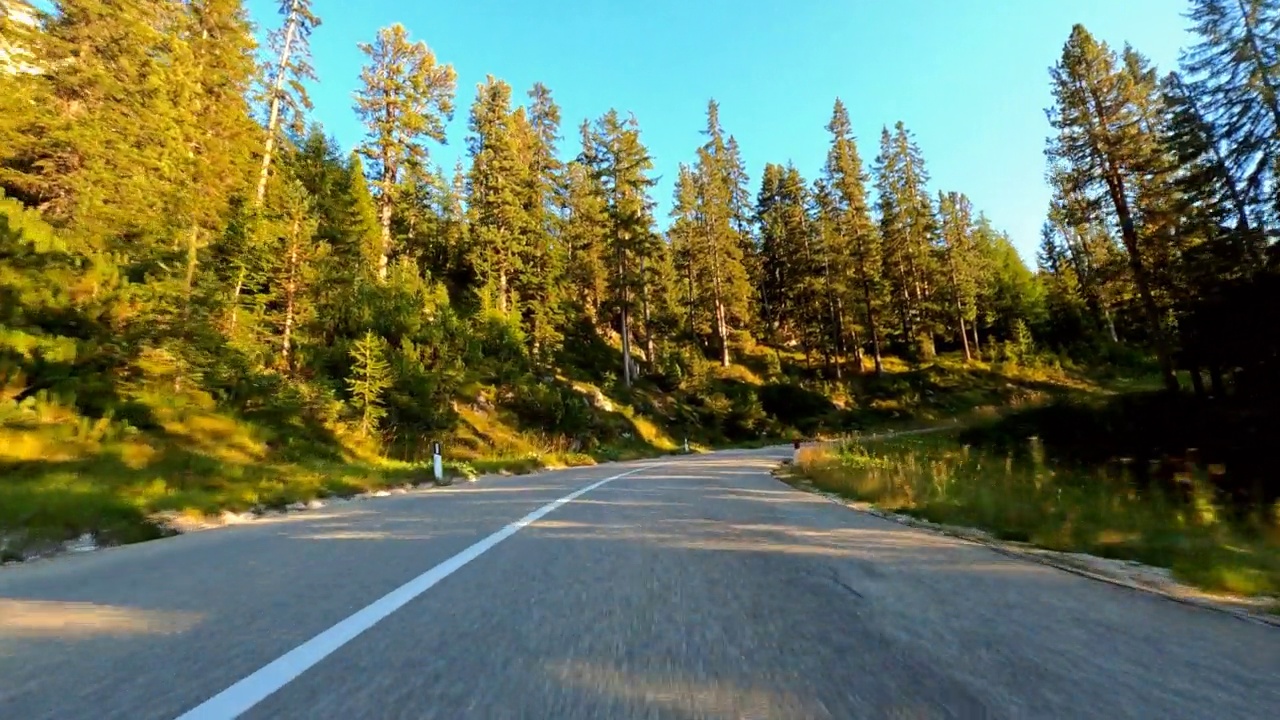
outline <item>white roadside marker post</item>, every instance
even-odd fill
[[[437,441],[432,442],[433,458],[433,470],[435,481],[438,485],[443,483],[443,473],[441,443]]]

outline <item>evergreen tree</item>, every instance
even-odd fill
[[[1190,96],[1195,98],[1200,114],[1213,125],[1215,139],[1247,212],[1256,216],[1255,226],[1264,218],[1274,227],[1280,220],[1280,57],[1280,3],[1275,0],[1192,0],[1189,16],[1201,40],[1184,55],[1184,64],[1192,80]]]
[[[370,59],[361,74],[362,85],[356,94],[355,111],[367,128],[367,138],[358,151],[369,162],[376,189],[382,242],[377,257],[377,276],[384,281],[393,249],[392,216],[404,174],[414,169],[427,167],[429,155],[425,140],[445,141],[444,125],[452,117],[456,78],[452,65],[441,65],[424,42],[411,43],[404,27],[398,23],[380,30],[374,43],[361,43],[360,48]]]
[[[691,288],[698,294],[691,305],[703,307],[709,316],[720,362],[727,368],[730,363],[729,335],[733,327],[745,328],[750,322],[749,302],[751,288],[743,254],[750,241],[742,235],[741,180],[746,176],[740,172],[740,163],[731,152],[719,122],[717,103],[713,100],[708,104],[706,142],[700,149],[685,190],[693,193],[693,205],[678,203],[685,223],[695,228],[689,234],[685,249]]]
[[[856,145],[846,108],[838,97],[827,129],[832,138],[824,173],[824,177],[833,194],[836,229],[841,237],[841,245],[848,252],[856,301],[859,305],[876,372],[881,375],[883,370],[878,308],[881,302],[882,288],[882,252],[880,236],[870,217],[870,206],[866,196],[867,177]]]
[[[563,282],[564,250],[556,235],[562,167],[557,157],[557,144],[559,140],[560,110],[553,100],[549,89],[538,82],[529,92],[530,103],[519,133],[522,160],[527,170],[522,196],[526,236],[521,244],[523,256],[520,264],[534,271],[522,273],[517,284],[534,356],[544,358],[552,356],[561,339],[560,327],[563,323],[561,315],[562,298],[557,291]]]
[[[275,283],[278,288],[279,320],[279,344],[280,362],[286,373],[293,374],[296,369],[296,355],[295,350],[297,329],[308,321],[311,310],[309,294],[315,275],[314,264],[320,251],[314,243],[317,222],[312,216],[312,209],[306,187],[294,179],[286,185],[282,194],[282,212],[279,223],[282,239]]]
[[[304,83],[317,80],[310,62],[309,35],[321,22],[311,9],[311,0],[280,0],[279,12],[284,18],[283,26],[269,34],[268,43],[276,58],[268,73],[266,99],[268,106],[265,138],[255,198],[259,207],[264,201],[270,169],[282,123],[301,131],[304,123],[304,112],[312,110],[312,105]]]
[[[971,326],[976,319],[975,305],[978,288],[979,259],[974,246],[972,208],[970,201],[961,193],[939,191],[940,239],[946,271],[946,279],[953,308],[957,332],[967,362],[972,358],[967,326]]]
[[[594,169],[596,160],[577,159],[566,166],[563,217],[560,234],[566,253],[565,281],[570,286],[576,288],[580,294],[569,300],[579,304],[581,312],[593,322],[599,322],[608,274],[604,259],[605,240],[608,230],[607,202]],[[594,144],[584,123],[585,142],[584,155],[594,152]]]
[[[530,220],[524,200],[529,186],[529,167],[522,157],[519,129],[524,129],[523,115],[514,116],[511,106],[511,87],[491,76],[479,88],[471,113],[470,126],[472,134],[468,141],[472,164],[467,180],[472,246],[472,263],[482,284],[479,291],[502,315],[516,311],[515,284],[524,267],[525,243],[528,239]]]
[[[386,357],[386,342],[372,331],[367,331],[350,352],[352,364],[348,386],[359,420],[360,431],[367,435],[377,428],[378,423],[386,414],[384,395],[392,384],[391,369]]]
[[[931,199],[926,189],[928,178],[920,150],[903,124],[898,122],[892,135],[886,127],[882,132],[880,153],[876,160],[876,181],[881,229],[883,265],[888,286],[898,313],[903,341],[913,356],[928,359],[934,355],[933,341],[935,310],[932,306],[935,272],[931,251],[936,225]]]
[[[611,267],[607,284],[608,303],[616,310],[616,324],[622,343],[623,383],[629,388],[635,375],[632,341],[637,302],[644,302],[649,294],[647,265],[658,257],[661,242],[653,228],[652,208],[654,204],[648,193],[656,182],[648,174],[654,164],[641,140],[638,124],[634,116],[623,119],[612,109],[597,121],[591,133],[591,148],[582,160],[590,162],[594,178],[602,193],[607,221],[602,258]]]
[[[1058,136],[1050,139],[1047,152],[1052,161],[1062,164],[1061,181],[1068,192],[1080,194],[1091,208],[1102,202],[1108,202],[1125,247],[1128,263],[1145,318],[1146,332],[1153,339],[1166,387],[1177,390],[1171,351],[1157,298],[1154,278],[1148,259],[1153,238],[1141,236],[1141,209],[1134,206],[1152,180],[1158,182],[1164,171],[1159,129],[1150,127],[1144,112],[1153,88],[1145,87],[1140,78],[1120,63],[1113,50],[1093,38],[1083,26],[1076,25],[1058,63],[1051,71],[1055,104],[1047,113]]]

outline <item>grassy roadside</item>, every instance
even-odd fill
[[[1180,480],[1178,493],[1153,487],[1139,488],[1120,470],[1100,467],[1090,470],[1057,466],[1045,460],[1033,441],[1025,459],[961,445],[954,432],[942,433],[893,438],[865,444],[855,442],[803,449],[796,470],[820,489],[873,504],[882,509],[948,525],[984,529],[1000,539],[1025,542],[1042,548],[1139,562],[1172,570],[1175,578],[1208,591],[1248,595],[1280,596],[1280,517],[1258,512],[1249,517],[1233,517],[1210,487],[1205,474],[1196,470]]]
[[[435,437],[408,438],[405,448],[379,447],[322,406],[279,409],[270,404],[234,413],[194,388],[177,395],[152,389],[130,391],[123,414],[87,417],[72,399],[40,393],[17,401],[10,392],[0,392],[0,561],[91,533],[99,544],[132,543],[165,534],[163,519],[178,515],[197,519],[229,512],[275,509],[333,496],[343,497],[430,480],[430,458],[421,454]],[[443,435],[448,474],[515,474],[682,453],[687,432],[692,451],[788,443],[794,437],[832,436],[851,429],[866,432],[953,422],[953,416],[993,417],[1005,407],[1018,407],[1064,393],[1097,392],[1098,386],[1070,373],[940,359],[935,364],[916,369],[889,358],[885,377],[858,377],[843,388],[823,388],[832,398],[793,385],[773,385],[776,408],[755,398],[764,385],[737,366],[724,372],[751,382],[716,377],[701,393],[674,394],[650,387],[612,395],[582,381],[574,381],[570,396],[585,398],[577,407],[552,405],[551,410],[580,412],[581,430],[569,433],[546,430],[527,404],[509,407],[494,387],[457,402],[458,424]],[[811,400],[822,398],[809,416],[783,417],[802,391]],[[721,390],[739,399],[726,405]],[[735,435],[726,430],[739,426],[751,428]]]

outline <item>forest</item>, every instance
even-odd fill
[[[399,23],[367,39],[353,111],[367,131],[357,148],[341,148],[311,113],[310,39],[324,24],[312,0],[281,0],[278,17],[250,18],[241,0],[60,0],[40,5],[0,0],[0,520],[0,526],[94,532],[160,509],[207,511],[282,503],[359,486],[375,473],[412,474],[433,440],[443,439],[458,462],[553,454],[569,464],[678,450],[687,437],[702,447],[848,432],[1059,394],[1121,376],[1150,378],[1158,388],[1096,411],[1139,433],[1096,433],[1116,453],[1178,454],[1191,447],[1227,458],[1253,503],[1275,502],[1262,433],[1276,405],[1280,302],[1280,1],[1191,0],[1186,13],[1196,39],[1176,68],[1157,68],[1134,47],[1115,48],[1074,26],[1046,80],[1052,90],[1045,170],[1054,191],[1033,268],[961,188],[933,188],[925,153],[904,121],[854,131],[842,99],[832,98],[826,163],[810,178],[789,162],[748,168],[713,99],[700,120],[703,138],[678,167],[670,217],[655,217],[655,170],[637,117],[613,108],[592,119],[563,118],[550,87],[514,88],[495,76],[461,94],[454,69]],[[449,123],[466,121],[466,161],[446,169],[432,159]],[[1059,432],[1064,455],[1078,451],[1088,420]]]

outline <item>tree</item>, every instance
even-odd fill
[[[882,257],[881,238],[871,219],[869,203],[866,196],[867,175],[864,170],[844,103],[838,97],[827,129],[831,136],[831,145],[823,175],[833,194],[836,228],[849,255],[852,273],[872,354],[876,375],[883,374],[881,339],[877,310],[882,292]]]
[[[610,110],[597,121],[590,135],[591,147],[580,160],[589,163],[603,198],[607,223],[602,259],[611,264],[607,286],[609,302],[615,309],[618,329],[622,343],[623,383],[630,388],[634,374],[634,362],[632,354],[632,325],[634,321],[636,299],[647,299],[649,275],[645,267],[657,256],[660,240],[653,229],[652,209],[654,204],[647,192],[657,182],[647,175],[654,165],[647,149],[641,141],[638,123],[633,115],[624,120],[615,110]]]
[[[1104,43],[1097,42],[1082,25],[1076,25],[1064,48],[1061,60],[1051,71],[1055,105],[1046,112],[1058,136],[1049,139],[1047,153],[1052,162],[1062,163],[1062,182],[1068,193],[1077,193],[1091,210],[1108,203],[1125,246],[1128,263],[1145,317],[1146,331],[1153,341],[1166,388],[1176,390],[1178,385],[1173,368],[1172,355],[1156,294],[1151,268],[1147,260],[1151,238],[1140,235],[1141,212],[1134,205],[1147,183],[1160,181],[1164,168],[1158,129],[1150,127],[1143,112],[1155,87],[1148,87],[1132,68],[1141,64],[1134,58],[1121,67],[1115,53]]]
[[[280,319],[279,324],[279,341],[280,361],[286,373],[293,374],[296,368],[295,349],[297,328],[306,320],[310,310],[309,293],[315,274],[313,263],[317,258],[319,251],[314,242],[317,223],[312,216],[312,208],[305,185],[292,179],[285,187],[282,196],[282,215],[279,222],[283,241],[280,254],[275,285],[279,288]]]
[[[583,122],[583,157],[567,164],[565,171],[565,183],[560,237],[566,251],[565,283],[578,289],[580,294],[570,300],[578,303],[582,312],[594,322],[599,321],[608,273],[604,264],[605,243],[609,225],[607,210],[607,200],[594,169],[597,161],[587,154],[594,154],[594,144],[587,124]]]
[[[527,183],[528,165],[522,162],[520,142],[513,120],[510,85],[491,76],[478,89],[470,120],[471,137],[467,141],[472,164],[468,177],[468,209],[472,231],[472,263],[480,279],[484,296],[495,302],[498,311],[505,315],[515,306],[514,279],[522,271],[524,255],[522,244],[527,238],[528,217],[523,201]]]
[[[691,318],[695,314],[693,307],[700,306],[709,315],[720,362],[725,368],[730,365],[729,333],[733,326],[744,327],[750,322],[749,305],[751,286],[743,259],[744,247],[749,247],[749,239],[742,237],[741,182],[745,177],[725,138],[718,116],[718,104],[713,100],[708,103],[706,136],[708,141],[697,151],[697,160],[681,188],[690,202],[677,202],[680,217],[690,229],[684,249],[691,290],[697,293],[691,300]]]
[[[979,261],[973,241],[972,207],[968,198],[961,193],[939,191],[940,239],[947,274],[946,278],[954,310],[958,336],[961,342],[966,361],[973,360],[966,325],[976,319],[975,307],[978,285],[976,276]]]
[[[914,357],[931,358],[933,354],[934,310],[932,306],[935,271],[931,250],[937,223],[926,186],[928,177],[920,149],[902,122],[898,122],[892,135],[886,127],[882,132],[880,152],[875,169],[882,242],[882,255],[887,284],[897,307],[903,341]]]
[[[521,155],[527,169],[522,195],[526,237],[521,245],[524,256],[521,264],[536,271],[521,274],[517,287],[522,299],[534,357],[549,358],[560,341],[560,334],[564,256],[564,250],[556,235],[558,215],[557,201],[561,193],[563,167],[557,157],[557,144],[559,140],[560,110],[547,87],[537,82],[528,93],[530,101],[527,112],[521,115],[526,121],[520,125]]]
[[[378,253],[377,274],[380,280],[386,279],[389,260],[393,251],[392,216],[403,175],[407,171],[428,166],[429,153],[424,140],[445,141],[444,124],[452,118],[456,76],[452,65],[441,65],[424,42],[411,43],[404,26],[398,23],[380,30],[374,43],[361,43],[360,48],[370,59],[361,74],[362,85],[356,93],[355,111],[367,128],[366,140],[359,147],[360,154],[367,160],[375,181],[381,231],[381,246]]]
[[[1280,221],[1280,66],[1280,3],[1275,0],[1193,0],[1188,16],[1201,41],[1184,53],[1183,62],[1191,79],[1189,98],[1194,98],[1199,114],[1213,126],[1215,151],[1220,152],[1236,187],[1245,213],[1256,215],[1255,225],[1265,218],[1274,224]]]
[[[268,43],[276,58],[267,77],[267,93],[268,113],[265,137],[255,198],[256,205],[261,206],[265,197],[270,168],[284,113],[291,116],[285,124],[301,130],[303,112],[313,108],[303,83],[316,80],[314,69],[310,64],[309,35],[321,22],[311,9],[311,0],[280,0],[279,13],[285,18],[283,26],[269,34]]]
[[[390,367],[386,359],[386,343],[382,338],[370,330],[354,345],[350,353],[352,364],[348,387],[359,418],[360,430],[363,434],[369,434],[386,414],[383,397],[392,384]]]

